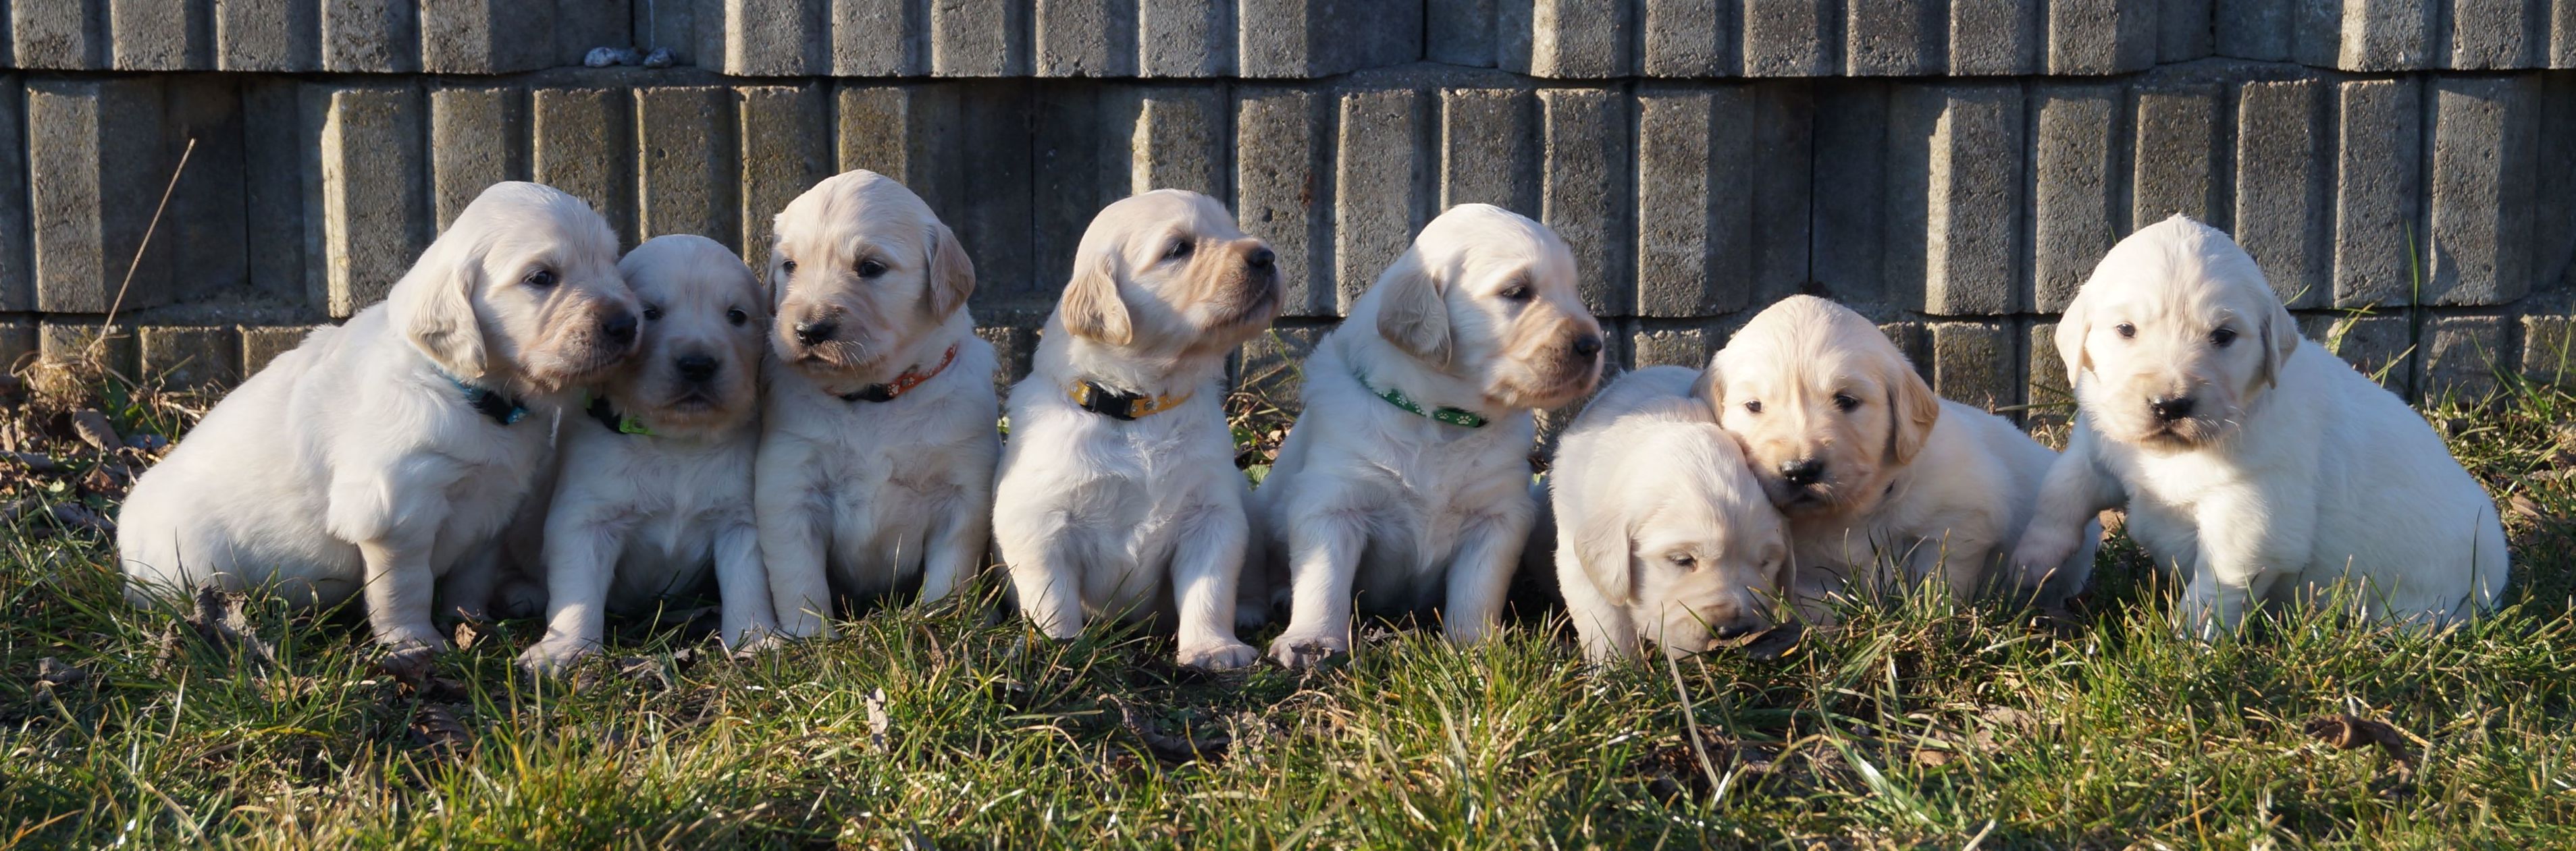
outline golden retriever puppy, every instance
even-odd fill
[[[487,188],[393,287],[386,302],[361,311],[340,327],[318,329],[221,402],[165,460],[137,481],[119,516],[119,548],[131,598],[141,602],[211,584],[230,589],[271,583],[298,601],[328,606],[362,592],[375,639],[388,644],[446,646],[432,624],[432,598],[442,576],[451,608],[478,615],[490,593],[492,540],[518,508],[549,451],[549,422],[562,403],[624,361],[637,348],[639,303],[617,271],[617,241],[603,220],[577,198],[540,184],[509,182]]]
[[[1709,407],[1690,396],[1700,374],[1685,367],[1657,366],[1620,376],[1591,401],[1562,435],[1550,473],[1552,510],[1561,530],[1554,555],[1558,584],[1588,659],[1600,663],[1641,652],[1643,640],[1655,642],[1674,658],[1705,651],[1718,639],[1737,637],[1770,625],[1769,610],[1786,593],[1792,569],[1785,525],[1746,463],[1736,438],[1719,427]]]
[[[1304,407],[1255,499],[1265,538],[1265,563],[1286,566],[1291,618],[1269,653],[1286,666],[1304,665],[1349,649],[1354,604],[1376,613],[1415,614],[1439,605],[1445,634],[1458,643],[1472,642],[1493,629],[1538,507],[1530,492],[1535,409],[1567,405],[1590,392],[1598,378],[1603,340],[1600,327],[1579,300],[1574,260],[1560,237],[1537,222],[1488,204],[1455,206],[1431,222],[1315,350],[1302,373]]]
[[[559,423],[556,447],[557,472],[544,518],[543,551],[548,623],[544,638],[519,656],[522,666],[544,675],[559,672],[595,650],[602,640],[606,610],[634,611],[700,588],[712,570],[722,603],[721,637],[737,649],[775,627],[752,509],[752,463],[757,446],[760,367],[765,351],[768,294],[738,256],[714,240],[692,235],[668,235],[646,241],[618,263],[642,305],[641,352],[584,407]]]
[[[771,347],[783,368],[772,371],[756,475],[761,548],[784,635],[830,637],[833,598],[869,599],[917,585],[919,602],[939,600],[979,571],[988,543],[999,406],[992,379],[998,361],[990,345],[977,336],[966,303],[975,286],[975,270],[961,243],[918,196],[891,178],[860,169],[826,179],[795,199],[777,216],[769,276],[780,300]]]
[[[1247,547],[1246,480],[1233,464],[1233,445],[1221,405],[1224,366],[1231,351],[1268,325],[1281,304],[1281,285],[1270,247],[1242,232],[1221,204],[1196,192],[1157,190],[1118,201],[1098,213],[1078,245],[1073,275],[1041,337],[1030,375],[1009,392],[1010,435],[999,470],[993,527],[1021,609],[1049,637],[1075,638],[1088,618],[1160,619],[1176,614],[1179,664],[1206,669],[1240,668],[1258,658],[1233,632],[1236,585]]]
[[[1985,588],[1990,571],[2017,543],[2029,519],[2032,499],[2055,456],[2007,420],[1966,405],[1940,399],[1872,322],[1839,304],[1809,296],[1791,296],[1760,312],[1711,361],[1693,395],[1714,408],[1720,424],[1744,442],[1750,463],[1771,501],[1787,517],[1801,603],[1812,618],[1823,615],[1813,604],[1845,584],[1943,581],[1954,600],[1966,601]],[[2094,547],[2088,542],[2052,563],[2078,587],[2089,573]]]
[[[2302,336],[2251,258],[2223,232],[2178,215],[2134,233],[2110,250],[2062,317],[2055,336],[2080,404],[2067,452],[2049,473],[2030,532],[2013,558],[2028,583],[2078,545],[2083,519],[2104,508],[2125,504],[2128,534],[2187,579],[2178,614],[2184,628],[2207,634],[2234,629],[2258,603],[2288,604],[2314,598],[2340,579],[2353,580],[2352,609],[2365,617],[2443,623],[2492,605],[2509,577],[2506,542],[2492,499],[2459,465],[2427,423],[2401,400]]]

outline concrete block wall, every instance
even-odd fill
[[[2576,74],[2576,0],[2310,3],[2305,0],[1952,0],[1948,3],[1610,0],[1229,0],[413,0],[15,0],[0,41],[0,361],[97,351],[118,367],[180,383],[221,385],[254,371],[306,331],[377,301],[439,229],[491,181],[537,179],[589,198],[628,244],[665,233],[705,233],[762,264],[771,216],[815,179],[862,166],[905,180],[960,234],[982,274],[973,309],[1016,370],[1067,276],[1081,231],[1100,205],[1143,188],[1184,187],[1216,195],[1279,250],[1290,293],[1278,333],[1246,348],[1239,370],[1248,384],[1287,393],[1295,372],[1276,369],[1330,327],[1427,219],[1455,203],[1491,202],[1540,218],[1565,235],[1622,363],[1700,363],[1758,308],[1792,292],[1833,296],[1876,318],[1945,395],[2002,408],[2065,403],[2052,319],[2118,235],[2180,212],[2236,233],[2308,330],[2401,392],[2419,396],[2492,390],[2499,371],[2575,380]],[[600,46],[670,51],[672,67],[578,67]]]

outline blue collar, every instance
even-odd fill
[[[519,400],[491,389],[472,384],[434,366],[433,370],[463,393],[466,401],[476,411],[504,427],[514,424],[524,418],[528,411],[527,407]]]

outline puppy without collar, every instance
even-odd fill
[[[752,511],[752,463],[758,440],[759,383],[769,297],[736,254],[704,236],[670,235],[644,242],[618,265],[642,304],[641,352],[580,411],[570,411],[558,427],[555,481],[544,521],[543,551],[548,603],[546,635],[520,656],[521,665],[540,673],[558,673],[600,646],[606,610],[632,611],[703,586],[711,566],[722,602],[722,639],[736,649],[776,628]]]
[[[1267,564],[1285,566],[1291,600],[1289,624],[1269,653],[1285,665],[1304,665],[1349,648],[1354,600],[1372,612],[1411,615],[1441,604],[1444,630],[1456,642],[1470,642],[1492,630],[1537,508],[1530,494],[1534,409],[1566,405],[1592,390],[1600,369],[1601,330],[1576,293],[1574,260],[1561,239],[1539,223],[1490,205],[1468,204],[1435,218],[1315,350],[1302,371],[1304,408],[1255,498]]]
[[[1180,664],[1211,669],[1235,668],[1254,662],[1259,654],[1235,638],[1233,619],[1237,582],[1248,540],[1245,479],[1233,464],[1233,443],[1220,405],[1225,359],[1235,348],[1268,325],[1280,306],[1280,280],[1268,245],[1243,234],[1220,203],[1197,193],[1160,189],[1113,203],[1094,219],[1077,248],[1073,277],[1043,332],[1030,376],[1013,387],[1009,399],[1011,434],[1001,462],[993,526],[1022,611],[1049,637],[1073,638],[1088,618],[1176,619]]]
[[[616,269],[616,237],[580,199],[535,183],[498,183],[485,190],[394,286],[385,303],[364,309],[340,327],[319,329],[222,400],[168,457],[138,480],[119,514],[119,549],[131,600],[177,600],[205,583],[232,589],[269,583],[298,601],[327,606],[362,592],[374,637],[387,644],[446,646],[431,621],[434,590],[460,612],[480,616],[494,578],[492,539],[518,508],[548,452],[548,423],[563,402],[625,360],[636,347],[639,307]]]
[[[2398,398],[2301,335],[2251,258],[2222,232],[2179,215],[2138,231],[2112,248],[2066,310],[2055,334],[2080,406],[2066,454],[2050,470],[2031,529],[2013,558],[2028,584],[2074,545],[2082,517],[2125,503],[2129,535],[2187,579],[2178,614],[2184,628],[2206,634],[2235,629],[2253,605],[2295,603],[2315,597],[2340,579],[2354,581],[2353,609],[2365,617],[2443,623],[2492,605],[2508,579],[2505,538],[2491,498],[2459,465],[2427,423]]]
[[[917,585],[920,603],[943,599],[980,568],[989,537],[999,404],[991,382],[997,361],[991,346],[977,336],[966,303],[976,284],[972,262],[955,236],[917,195],[890,178],[860,169],[829,178],[795,199],[778,216],[768,275],[780,301],[771,346],[780,365],[772,370],[755,480],[760,539],[782,633],[795,637],[834,635],[829,617],[836,596],[865,601]]]
[[[1876,585],[1941,577],[1953,599],[1965,601],[1984,589],[1992,569],[2020,538],[2031,514],[2031,500],[2056,455],[2003,418],[1938,396],[1874,324],[1846,307],[1812,296],[1790,296],[1765,309],[1734,335],[1706,369],[1694,396],[1713,406],[1720,424],[1743,440],[1753,471],[1788,522],[1798,574],[1796,594],[1809,617],[1824,617],[1819,598],[1851,582]],[[2050,565],[2078,589],[2089,574],[2095,543],[2089,538],[2081,548],[2072,546]]]
[[[1598,663],[1635,654],[1650,640],[1674,658],[1704,651],[1718,638],[1735,637],[1769,625],[1768,612],[1787,590],[1792,573],[1784,524],[1745,461],[1736,438],[1721,429],[1706,404],[1690,396],[1700,373],[1681,367],[1659,365],[1618,377],[1587,405],[1562,436],[1549,474],[1553,514],[1559,525],[1554,559],[1558,583],[1588,659]]]

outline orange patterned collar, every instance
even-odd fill
[[[892,382],[867,386],[857,391],[839,397],[846,401],[886,402],[899,397],[941,374],[952,363],[959,347],[953,343],[947,350],[938,364],[925,371],[909,369],[897,376]]]

